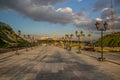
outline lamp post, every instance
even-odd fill
[[[98,58],[98,60],[103,61],[106,59],[103,57],[103,31],[107,31],[106,30],[108,26],[108,24],[106,22],[102,25],[105,27],[101,28],[100,27],[100,23],[96,22],[96,24],[95,24],[98,31],[101,31],[101,57]]]

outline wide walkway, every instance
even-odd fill
[[[4,55],[0,55],[0,80],[120,80],[120,76],[119,78],[120,72],[120,66],[112,63],[106,62],[99,62],[93,58],[85,55],[83,54],[76,54],[75,51],[68,51],[64,49],[58,47],[50,46],[42,46],[40,47],[34,48],[33,50],[29,50],[27,53],[25,50],[19,51],[20,55],[15,55],[14,52],[7,53]]]

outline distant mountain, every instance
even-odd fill
[[[0,22],[0,48],[7,48],[11,47],[20,46],[21,47],[22,46],[26,46],[27,41],[26,41],[15,33],[11,27],[9,25],[2,22]]]
[[[113,34],[105,35],[103,38],[103,46],[116,47],[120,47],[120,32],[117,32]],[[100,46],[101,44],[101,37],[99,40],[95,42],[95,44],[96,46]]]

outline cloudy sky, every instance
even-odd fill
[[[68,34],[72,33],[74,34],[76,30],[83,30],[86,35],[89,33],[93,33],[94,37],[95,37],[101,34],[95,29],[95,25],[96,20],[100,22],[102,25],[106,20],[109,24],[110,20],[110,0],[0,0],[0,21],[4,22],[10,25],[15,31],[20,30],[21,30],[23,34],[32,34],[41,36],[46,35],[50,37],[52,37],[55,32],[58,36],[63,36],[64,34]],[[113,0],[114,16],[114,31],[119,31],[120,29],[120,0]],[[108,29],[108,33],[110,30],[110,26]],[[94,35],[95,34],[97,35]]]

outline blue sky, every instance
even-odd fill
[[[91,31],[88,30],[90,30],[94,32],[95,30],[95,26],[92,24],[96,22],[94,21],[97,19],[101,21],[102,20],[106,20],[106,17],[109,15],[105,16],[103,15],[105,14],[109,14],[105,12],[105,9],[103,13],[103,9],[107,8],[106,9],[106,11],[108,10],[109,6],[104,0],[23,0],[25,1],[19,0],[12,0],[4,1],[6,0],[1,0],[0,3],[0,21],[9,24],[13,29],[13,30],[17,32],[19,29],[24,34],[29,34],[41,36],[45,35],[51,37],[53,37],[54,32],[60,36],[64,36],[63,35],[72,33],[74,34],[76,30],[83,30],[85,34],[87,34]],[[117,5],[115,10],[120,10],[120,7],[118,6],[119,2],[119,0],[113,0],[113,3],[117,2],[116,6]],[[119,18],[117,19],[118,21],[120,20],[120,16],[118,13],[117,15],[115,15]],[[111,0],[105,0],[108,2]],[[92,25],[92,27],[90,26],[88,25]],[[103,5],[103,6],[100,5],[104,4]],[[116,25],[119,26],[119,24]],[[119,29],[119,27],[116,28]],[[96,5],[97,4],[99,5]],[[119,11],[118,12],[119,14]]]
[[[69,33],[74,32],[78,29],[73,25],[71,24],[62,25],[64,24],[58,24],[60,23],[55,24],[43,21],[40,22],[36,21],[33,20],[26,17],[24,17],[17,13],[13,11],[14,12],[8,11],[2,11],[1,13],[0,11],[0,15],[3,15],[0,17],[0,21],[4,22],[10,25],[13,29],[13,30],[17,32],[19,30],[21,30],[23,34],[33,34],[43,36],[41,35],[45,36],[49,36],[47,35],[52,36],[54,33],[62,35]]]

